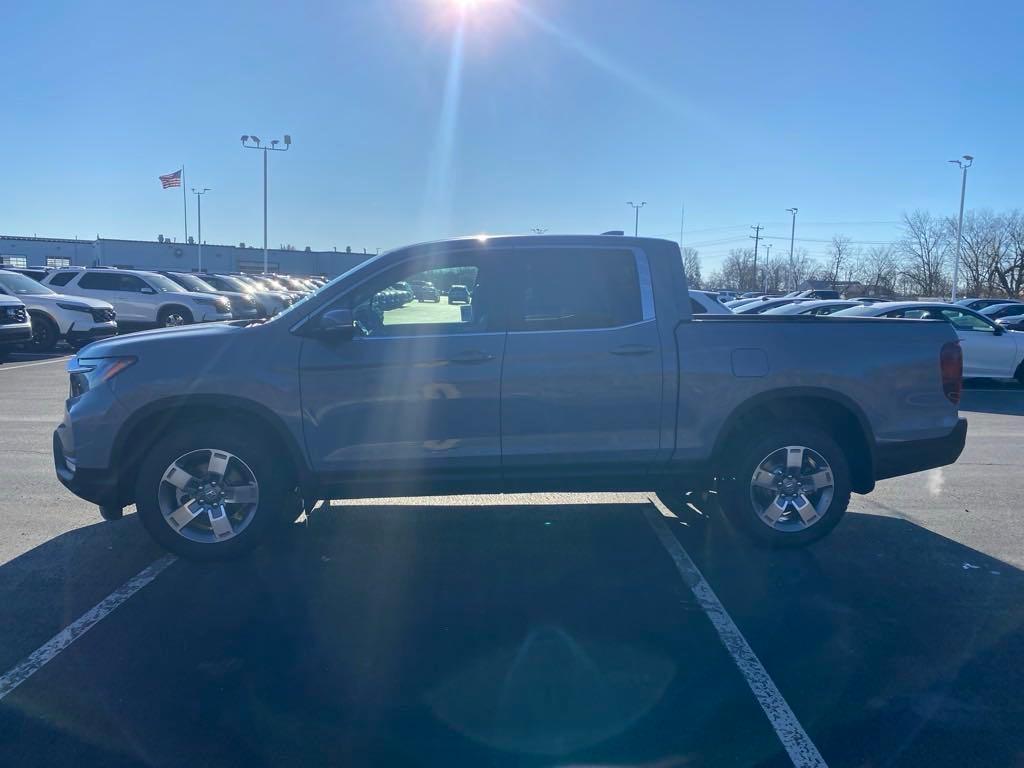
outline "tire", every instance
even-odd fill
[[[843,449],[822,429],[809,425],[771,425],[761,435],[749,440],[736,440],[728,452],[723,474],[719,480],[719,493],[723,509],[734,525],[759,543],[772,547],[795,547],[807,545],[825,536],[837,525],[848,507],[851,492],[849,464]]]
[[[194,323],[193,314],[187,308],[179,306],[173,305],[167,307],[161,308],[158,314],[157,323],[159,327],[177,327]]]
[[[1015,373],[1014,377],[1018,384],[1024,386],[1024,361],[1018,367]]]
[[[148,452],[141,464],[136,483],[136,505],[139,517],[149,534],[164,548],[186,559],[205,562],[229,560],[247,553],[296,517],[290,470],[267,443],[264,437],[231,422],[187,423],[161,437]],[[218,491],[250,500],[237,503],[218,501]],[[226,471],[209,473],[209,465],[217,454]]]
[[[30,314],[33,335],[31,341],[26,344],[26,348],[34,352],[46,353],[54,350],[59,338],[59,330],[56,324],[46,315],[35,312]]]

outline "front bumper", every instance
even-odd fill
[[[967,430],[967,419],[959,418],[956,426],[948,435],[933,439],[905,441],[889,444],[877,445],[875,453],[875,479],[879,480],[904,475],[954,463],[960,456],[965,445]]]
[[[101,505],[118,503],[118,478],[116,472],[109,470],[86,469],[77,467],[75,461],[68,456],[64,445],[66,427],[62,424],[55,431],[53,437],[53,455],[56,473],[60,482],[73,493],[83,499]]]
[[[30,322],[8,325],[0,325],[0,347],[13,346],[27,342],[32,339],[32,330]]]
[[[68,331],[66,335],[66,340],[70,343],[76,345],[83,345],[90,342],[114,336],[117,334],[117,326],[115,322],[111,322],[92,326],[94,327],[83,329],[76,329],[73,325]]]
[[[210,322],[225,321],[233,319],[230,311],[225,312],[221,312],[214,308],[204,308],[199,311],[198,322]]]

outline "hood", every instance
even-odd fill
[[[174,343],[186,338],[190,345],[201,344],[205,342],[222,342],[235,335],[246,332],[244,325],[233,325],[225,323],[201,323],[179,327],[155,329],[120,335],[89,344],[79,353],[79,357],[109,357],[127,355],[140,356],[158,351],[162,345]]]
[[[219,296],[216,294],[188,291],[183,291],[181,292],[164,292],[162,296],[185,298],[196,300],[202,299],[201,303],[205,303],[212,299],[215,299]]]
[[[0,294],[0,306],[24,306],[24,304],[21,300],[14,297]]]
[[[57,293],[56,295],[35,295],[31,298],[35,299],[53,302],[73,303],[96,309],[113,309],[113,307],[109,302],[94,298],[83,296],[61,294]]]

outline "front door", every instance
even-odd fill
[[[979,377],[1012,378],[1014,374],[1014,364],[1016,360],[1016,345],[1012,337],[1003,332],[993,323],[965,310],[949,308],[942,308],[938,312],[954,326],[960,339],[963,352],[965,377]]]
[[[630,249],[547,248],[519,250],[507,266],[507,297],[509,333],[502,379],[502,451],[505,480],[509,489],[530,485],[531,478],[605,477],[621,473],[632,474],[654,461],[659,451],[662,390],[662,352],[654,312],[651,279],[645,254]]]
[[[352,308],[358,331],[353,339],[334,343],[307,337],[302,344],[300,367],[305,439],[315,469],[352,493],[362,490],[371,495],[441,491],[448,485],[464,488],[470,479],[493,486],[500,477],[499,394],[505,335],[496,289],[495,258],[479,250],[416,258],[388,269],[351,290],[335,307]],[[470,287],[470,304],[421,301],[397,282],[429,281],[442,291],[455,284]]]

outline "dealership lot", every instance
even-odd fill
[[[809,550],[772,552],[751,547],[720,519],[712,497],[674,505],[675,518],[642,495],[555,496],[377,500],[330,508],[294,528],[279,546],[240,563],[204,567],[163,559],[131,514],[118,523],[101,523],[95,508],[67,494],[53,476],[49,439],[67,389],[62,357],[20,356],[0,367],[0,527],[0,675],[0,764],[160,765],[239,764],[567,765],[571,764],[786,765],[793,735],[763,711],[750,686],[758,672],[722,643],[720,624],[657,534],[659,520],[696,565],[827,765],[1005,765],[1020,760],[1024,638],[1024,529],[1019,459],[1024,443],[1024,388],[980,381],[965,391],[962,410],[971,423],[966,451],[956,466],[883,482],[872,496],[854,498],[849,516],[832,535]],[[46,646],[64,627],[92,627],[65,647]],[[455,312],[441,305],[409,305],[400,312]],[[151,583],[131,581],[157,562]],[[40,648],[49,648],[28,667],[18,666]]]

